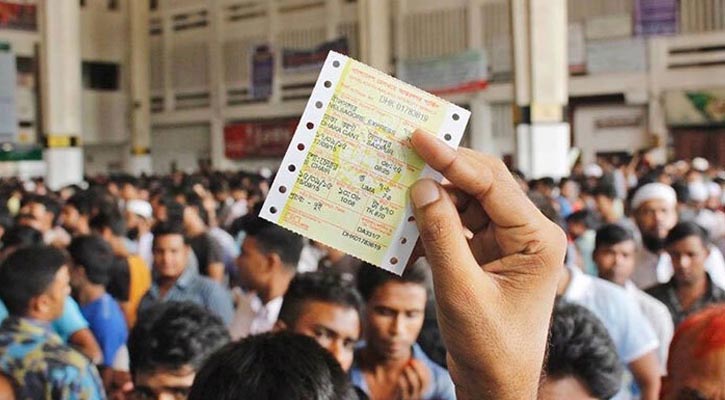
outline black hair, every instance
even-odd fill
[[[153,246],[160,237],[171,235],[178,235],[182,237],[185,244],[189,244],[189,239],[185,233],[183,226],[179,222],[166,221],[164,222],[160,222],[155,225],[152,231],[153,237]]]
[[[125,236],[126,232],[126,226],[125,221],[119,210],[115,208],[100,211],[99,213],[90,219],[89,224],[91,228],[100,232],[101,231],[106,228],[110,229],[113,235],[117,237]]]
[[[183,224],[184,205],[176,201],[174,197],[168,196],[164,196],[161,201],[161,205],[165,207],[167,216],[167,221],[176,224]]]
[[[362,299],[354,284],[353,280],[345,278],[342,274],[331,271],[317,271],[297,275],[291,282],[284,296],[283,303],[278,318],[290,327],[294,326],[306,302],[311,301],[317,301],[329,303],[356,310],[360,317],[362,310]]]
[[[529,199],[545,217],[556,224],[561,226],[561,217],[558,211],[555,209],[550,200],[543,195],[539,193],[534,191],[530,191],[527,195]]]
[[[93,199],[90,192],[85,191],[83,192],[79,192],[70,197],[66,202],[66,205],[70,206],[76,209],[79,214],[86,216],[90,216],[93,210]]]
[[[592,194],[595,196],[603,196],[609,199],[617,199],[617,193],[616,189],[613,184],[604,182],[602,182],[594,189]]]
[[[350,400],[358,398],[350,385],[349,379],[333,356],[313,339],[306,336],[284,332],[279,333],[269,333],[248,337],[240,342],[230,343],[212,355],[197,374],[189,396],[189,400],[226,400],[244,398],[254,399],[319,400]]]
[[[32,299],[44,293],[53,282],[57,273],[68,261],[63,251],[51,246],[42,245],[25,247],[14,252],[0,265],[0,297],[11,315],[25,316]]]
[[[537,185],[540,185],[550,189],[552,189],[556,187],[556,183],[554,179],[551,177],[542,177],[544,178],[540,178],[537,182]]]
[[[110,245],[101,237],[97,235],[83,235],[74,238],[68,247],[68,251],[75,264],[83,268],[88,279],[91,283],[107,286],[110,281],[113,274],[114,253]]]
[[[3,248],[14,247],[24,247],[38,245],[43,245],[43,234],[39,231],[31,227],[23,225],[16,225],[8,230],[2,237]]]
[[[565,302],[560,300],[555,306],[552,319],[548,349],[548,356],[545,362],[545,375],[551,378],[576,377],[583,385],[592,397],[600,399],[609,399],[618,393],[621,385],[623,369],[614,344],[605,327],[594,314],[582,306]]]
[[[296,269],[304,245],[302,237],[295,233],[256,216],[247,221],[244,228],[247,237],[253,237],[261,252],[266,254],[273,253],[278,255],[283,263],[288,267]]]
[[[204,224],[209,225],[209,215],[204,207],[203,200],[195,191],[190,191],[185,194],[186,200],[186,207],[191,207],[195,208],[199,216],[204,223]]]
[[[566,223],[580,223],[584,224],[587,229],[592,229],[596,224],[594,220],[594,216],[592,212],[586,209],[584,209],[575,212],[569,215],[566,219]]]
[[[360,293],[366,302],[372,297],[376,289],[381,286],[390,281],[402,283],[411,283],[420,285],[427,289],[428,287],[428,274],[424,263],[413,263],[407,267],[403,274],[399,276],[370,264],[364,263],[359,270],[357,280],[357,286]]]
[[[599,228],[596,233],[595,245],[595,249],[597,249],[608,246],[612,246],[627,241],[633,241],[635,240],[633,232],[629,229],[618,224],[608,224]]]
[[[704,228],[693,222],[680,222],[671,229],[664,241],[664,245],[667,247],[690,236],[698,237],[702,242],[703,246],[707,248],[710,242],[708,233]]]
[[[175,302],[171,301],[158,304],[139,314],[138,321],[130,333],[128,341],[128,348],[130,360],[130,369],[133,375],[140,373],[152,373],[159,369],[174,371],[189,365],[195,372],[199,369],[206,359],[215,351],[230,341],[228,330],[221,319],[200,306],[190,302]]]
[[[674,190],[676,194],[676,198],[678,203],[683,204],[689,203],[690,199],[690,193],[688,185],[682,181],[676,181],[671,185]]]

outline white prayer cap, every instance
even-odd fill
[[[586,166],[585,165],[584,172],[585,176],[591,178],[601,178],[603,174],[603,170],[602,169],[599,165],[595,164],[590,164]]]
[[[691,201],[699,202],[703,202],[707,200],[709,196],[709,191],[707,187],[704,182],[700,181],[696,181],[694,182],[689,182],[688,187],[689,197]]]
[[[268,179],[272,176],[272,171],[270,168],[266,167],[262,167],[259,171],[259,176],[260,174],[263,178]]]
[[[670,186],[660,183],[650,183],[639,188],[632,199],[632,209],[635,210],[639,208],[643,203],[652,200],[662,200],[673,206],[677,205],[677,199],[675,190]]]
[[[708,161],[705,159],[701,157],[697,157],[692,160],[692,165],[693,169],[698,170],[696,171],[704,172],[708,170],[710,166]]]
[[[127,210],[144,218],[149,219],[153,216],[153,210],[151,205],[148,201],[134,199],[130,200],[126,203],[126,208]]]

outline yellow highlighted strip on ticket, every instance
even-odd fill
[[[424,163],[411,148],[408,140],[414,130],[421,129],[438,137],[453,148],[458,147],[470,115],[469,111],[448,102],[338,53],[330,52],[328,56],[261,212],[262,217],[309,238],[336,248],[369,263],[398,274],[402,273],[419,236],[408,197],[409,186],[422,177],[430,177],[440,181],[441,177]]]

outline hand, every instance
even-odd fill
[[[562,230],[537,210],[500,160],[466,149],[453,150],[432,135],[417,131],[411,138],[412,146],[428,165],[440,172],[451,184],[447,189],[429,179],[419,180],[411,189],[411,197],[422,244],[432,269],[437,306],[438,322],[448,353],[448,365],[459,399],[475,399],[520,400],[536,398],[556,289],[565,254],[566,238]],[[466,236],[467,230],[474,234],[469,240]]]
[[[431,373],[429,370],[421,361],[413,359],[409,363],[403,370],[398,382],[398,400],[420,400],[429,388],[431,379]]]

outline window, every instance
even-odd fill
[[[82,62],[83,87],[87,89],[105,91],[115,91],[119,90],[119,83],[120,69],[119,64],[103,62]]]

